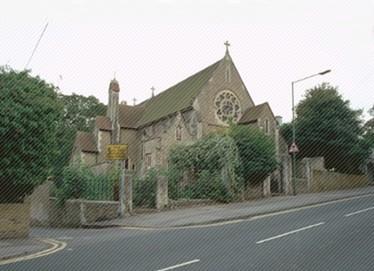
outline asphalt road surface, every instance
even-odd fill
[[[374,195],[288,213],[264,217],[235,223],[209,227],[156,230],[146,230],[115,228],[95,230],[73,229],[65,230],[37,229],[33,231],[33,236],[43,236],[67,242],[66,249],[51,255],[8,265],[0,265],[0,270],[142,270],[159,271],[174,270],[178,271],[191,270],[353,270],[374,270]]]

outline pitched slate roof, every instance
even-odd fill
[[[76,148],[82,151],[83,152],[98,152],[97,147],[95,143],[95,139],[93,134],[88,132],[82,132],[78,131],[75,139],[74,146]]]
[[[201,71],[189,77],[177,84],[138,105],[144,107],[144,111],[141,117],[137,123],[137,126],[143,126],[167,116],[190,107],[202,88],[208,81],[212,77],[213,73],[217,68],[221,61],[221,59]]]
[[[269,104],[266,102],[265,103],[252,107],[251,107],[244,112],[238,123],[241,124],[246,124],[250,123],[255,122],[259,119],[262,114],[262,113],[266,107],[268,107],[270,108]]]
[[[144,111],[144,106],[140,105],[135,106],[131,106],[122,104],[120,104],[119,111],[119,119],[120,127],[122,128],[126,128],[135,129],[139,126],[137,124],[140,119],[143,115]]]
[[[111,122],[109,118],[105,116],[97,116],[95,120],[95,125],[99,130],[110,131],[112,130],[112,126]]]

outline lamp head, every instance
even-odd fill
[[[324,75],[331,72],[330,68],[329,70],[325,70],[325,71],[319,73],[319,75]]]

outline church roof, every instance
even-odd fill
[[[120,104],[119,111],[119,123],[121,128],[126,128],[135,129],[139,126],[137,124],[140,119],[143,115],[144,111],[144,106],[140,105],[135,106],[131,106],[123,104]]]
[[[255,122],[259,119],[263,112],[266,107],[268,107],[270,108],[269,104],[266,102],[253,107],[248,108],[245,112],[244,110],[244,112],[238,123],[241,124],[246,124],[250,123]]]
[[[95,143],[95,139],[93,134],[88,132],[82,132],[78,131],[75,139],[74,146],[75,147],[79,149],[83,152],[98,152],[97,147]]]
[[[99,130],[110,131],[112,130],[112,126],[111,122],[109,118],[105,116],[97,116],[95,120],[95,125]]]
[[[173,86],[169,88],[157,95],[145,101],[137,106],[135,107],[143,107],[144,112],[137,122],[137,126],[140,127],[182,110],[189,108],[203,87],[211,77],[221,61],[221,59],[213,64]]]

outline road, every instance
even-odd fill
[[[246,220],[235,223],[209,227],[157,230],[145,230],[116,228],[91,230],[85,229],[35,229],[32,235],[49,237],[66,242],[68,246],[63,250],[51,255],[17,263],[0,266],[0,270],[139,270],[161,271],[172,270],[180,271],[191,270],[340,270],[374,270],[374,195],[292,212]]]

